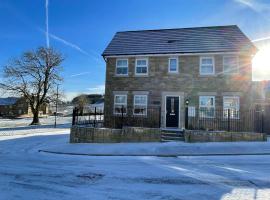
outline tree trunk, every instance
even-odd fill
[[[35,111],[31,113],[33,113],[33,119],[31,124],[29,125],[40,125],[39,118],[39,111]]]

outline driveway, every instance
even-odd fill
[[[55,199],[120,199],[124,200],[145,199],[187,200],[192,199],[208,200],[247,199],[258,199],[265,200],[270,199],[270,156],[205,156],[190,157],[186,156],[178,157],[160,157],[148,156],[126,157],[105,157],[60,155],[37,152],[41,148],[47,148],[58,145],[60,146],[68,143],[68,131],[57,132],[51,131],[47,132],[18,136],[0,136],[0,199]]]

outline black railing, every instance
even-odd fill
[[[85,125],[93,127],[100,127],[119,128],[123,128],[124,126],[143,127],[155,128],[159,128],[161,123],[161,111],[159,106],[155,106],[144,108],[146,107],[136,107],[138,108],[131,107],[122,106],[118,107],[114,107],[111,111],[104,115],[103,111],[96,108],[86,111],[82,109],[81,110],[76,108],[73,111],[73,116],[72,125]]]
[[[186,119],[185,123],[186,129],[195,130],[207,130],[222,131],[226,131],[243,132],[241,131],[250,132],[264,132],[264,112],[260,110],[242,110],[228,109],[200,108],[196,108],[190,109],[189,107],[186,111]]]

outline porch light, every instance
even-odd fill
[[[188,106],[189,104],[189,99],[186,99],[185,101],[185,105]]]

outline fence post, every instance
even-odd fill
[[[185,129],[188,129],[188,123],[189,125],[188,118],[188,106],[186,106],[185,109]]]
[[[76,108],[73,108],[72,119],[72,125],[75,125],[75,120]]]
[[[124,106],[122,104],[121,111],[121,130],[123,127],[124,113]]]
[[[229,112],[231,112],[229,108],[228,111],[228,124],[227,131],[230,132],[230,117],[231,113]]]
[[[261,120],[261,130],[263,134],[264,132],[264,110],[261,111],[262,115],[261,113],[262,116],[261,117],[262,122]]]
[[[161,107],[159,105],[159,129],[161,126]]]
[[[94,129],[96,126],[96,108],[95,106],[94,115]]]

